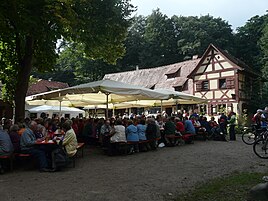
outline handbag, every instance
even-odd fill
[[[54,162],[57,169],[62,168],[67,166],[69,162],[69,158],[67,153],[63,146],[62,145],[62,141],[60,141],[59,146],[53,151],[54,157]]]

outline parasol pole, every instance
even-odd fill
[[[106,121],[108,118],[108,105],[109,97],[109,93],[105,93],[106,95]]]
[[[160,100],[161,106],[161,115],[163,111],[163,100]]]
[[[62,99],[60,99],[59,102],[59,118],[61,118],[61,109]],[[59,93],[59,98],[61,95],[61,93]]]

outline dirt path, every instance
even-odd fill
[[[168,200],[174,197],[179,193],[184,192],[192,187],[197,183],[202,182],[221,175],[226,175],[234,171],[267,171],[267,161],[257,158],[254,154],[251,146],[245,145],[239,137],[237,141],[233,142],[203,141],[196,141],[195,144],[176,147],[164,148],[159,148],[158,151],[154,151],[126,156],[109,157],[102,154],[99,149],[86,149],[84,158],[78,159],[76,168],[69,168],[62,172],[50,173],[40,173],[34,170],[24,170],[24,168],[15,169],[14,172],[0,175],[0,200],[6,201],[11,200],[25,201],[34,200],[55,200],[59,201],[84,200],[116,201],[119,200],[125,201],[136,200]]]

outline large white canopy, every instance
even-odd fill
[[[127,101],[142,100],[163,100],[168,99],[172,97],[172,95],[155,91],[142,87],[132,85],[116,81],[110,80],[102,80],[93,82],[63,89],[42,93],[27,97],[26,96],[26,101],[41,99],[47,100],[56,99],[62,101],[69,101],[75,106],[82,106],[96,104],[107,104],[107,109],[106,116],[108,116],[108,103],[118,103]],[[75,105],[80,101],[81,105]]]
[[[119,102],[135,100],[154,100],[154,99],[158,100],[162,99],[162,100],[171,98],[169,94],[159,92],[142,87],[128,84],[116,81],[110,80],[102,80],[98,81],[71,87],[38,94],[26,97],[26,100],[41,99],[58,99],[80,101],[91,101],[91,102],[95,100],[97,103],[101,102],[105,103],[107,100],[107,96],[108,94],[108,101],[113,103],[115,102]]]
[[[58,90],[37,94],[32,96],[26,97],[26,102],[30,103],[35,101],[36,103],[38,100],[46,102],[46,104],[54,104],[48,101],[59,100],[60,104],[80,107],[106,104],[106,116],[108,116],[108,108],[111,108],[108,104],[112,102],[112,108],[143,107],[150,106],[173,104],[194,104],[203,103],[207,101],[192,95],[180,92],[163,89],[152,90],[145,88],[111,80],[101,80],[99,81],[93,82],[76,86]]]
[[[73,117],[79,116],[81,113],[84,117],[85,115],[85,111],[77,108],[71,107],[63,107],[55,106],[44,105],[40,106],[34,107],[28,110],[30,113],[34,113],[41,114],[43,112],[52,116],[52,114],[56,113],[61,115],[62,114],[66,114],[70,115],[71,119]]]

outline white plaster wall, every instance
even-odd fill
[[[199,76],[195,76],[195,80],[205,80],[206,78],[206,76],[205,75],[201,75]]]
[[[208,91],[206,95],[205,95],[207,99],[212,99],[213,97],[213,92],[212,91]]]
[[[206,70],[206,72],[211,72],[212,70],[212,64],[209,64]]]
[[[211,73],[213,74],[208,74],[207,76],[209,79],[214,78],[219,78],[220,77],[219,73]]]
[[[228,68],[232,68],[232,65],[228,62],[223,62],[221,63],[223,67],[227,69]]]
[[[221,91],[215,91],[215,98],[217,99],[221,98],[222,94],[223,95]]]
[[[234,71],[225,71],[227,72],[222,72],[221,75],[221,77],[229,76],[233,76],[234,75]]]
[[[219,63],[215,63],[215,70],[221,70],[222,68]]]
[[[218,87],[218,80],[212,80],[208,81],[210,82],[210,89],[217,89]]]
[[[204,65],[200,66],[200,67],[197,71],[197,73],[203,73],[205,71],[206,65]]]

